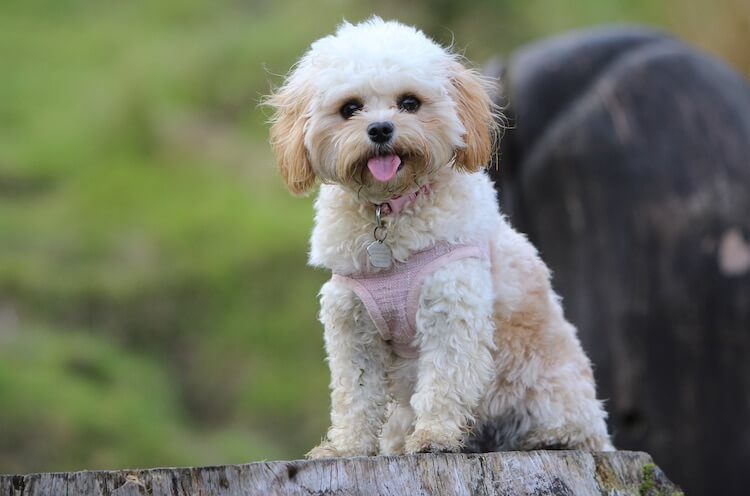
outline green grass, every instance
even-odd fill
[[[317,289],[326,276],[305,267],[306,240],[311,224],[311,201],[290,198],[277,179],[265,140],[265,117],[257,107],[259,96],[269,90],[264,57],[291,59],[307,40],[290,35],[265,51],[257,45],[280,27],[281,16],[270,22],[228,7],[218,10],[203,1],[169,5],[69,2],[64,9],[55,2],[6,3],[0,22],[0,228],[0,309],[21,324],[4,323],[3,372],[0,393],[0,472],[239,462],[272,457],[297,457],[324,432],[326,381],[320,329],[315,319]],[[82,370],[110,378],[94,389],[74,377],[78,361]],[[34,354],[15,362],[21,349]]]
[[[323,359],[321,328],[316,321],[316,292],[328,275],[305,267],[307,240],[312,221],[311,200],[290,198],[277,176],[267,143],[266,115],[257,103],[314,39],[328,33],[345,17],[355,22],[374,12],[421,25],[442,42],[456,41],[477,62],[546,33],[606,21],[638,21],[675,26],[669,2],[580,0],[572,6],[553,1],[509,2],[382,1],[264,2],[215,1],[131,2],[82,0],[5,0],[0,7],[0,472],[16,472],[244,462],[260,459],[299,457],[321,437],[327,424],[327,372]]]
[[[0,354],[0,396],[5,399],[0,414],[0,425],[15,427],[6,431],[0,439],[0,463],[5,471],[41,470],[51,464],[58,470],[73,470],[87,465],[96,468],[116,466],[159,466],[167,464],[224,463],[228,458],[237,463],[248,459],[279,455],[272,443],[258,435],[236,428],[231,431],[219,428],[207,432],[191,424],[181,405],[179,390],[175,389],[158,358],[127,351],[90,332],[70,331],[63,333],[24,327],[13,337],[3,336]]]

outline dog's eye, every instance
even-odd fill
[[[349,100],[341,106],[339,111],[341,115],[344,119],[348,119],[352,117],[356,112],[360,111],[363,107],[362,103],[357,100]]]
[[[416,112],[420,108],[421,104],[420,100],[416,97],[412,95],[404,95],[398,102],[398,107],[402,110],[408,112]]]

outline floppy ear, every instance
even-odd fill
[[[463,137],[465,146],[456,151],[455,167],[470,172],[476,172],[489,165],[495,139],[497,124],[495,120],[494,106],[488,92],[490,83],[476,71],[464,67],[460,64],[456,63],[451,77],[454,93],[453,97],[456,103],[459,118],[464,126],[466,131]]]
[[[315,182],[315,176],[304,143],[304,131],[309,118],[307,111],[313,93],[302,85],[293,81],[288,82],[268,98],[265,102],[276,111],[271,121],[270,136],[270,143],[276,158],[279,170],[290,192],[296,195],[301,195],[308,192]]]

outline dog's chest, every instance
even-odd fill
[[[425,278],[450,262],[466,258],[486,258],[486,248],[476,245],[453,245],[443,242],[424,251],[416,253],[404,262],[397,262],[388,270],[379,272],[351,275],[333,274],[333,280],[350,288],[361,300],[382,338],[390,343],[395,353],[404,358],[415,358],[418,354],[415,340],[417,327],[416,316],[421,288]]]

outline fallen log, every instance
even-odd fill
[[[370,457],[338,458],[303,461],[280,461],[197,468],[170,468],[112,471],[89,471],[69,473],[47,473],[24,475],[0,475],[0,496],[85,495],[97,496],[270,495],[507,495],[563,495],[570,496],[603,495],[676,495],[682,493],[663,473],[646,453],[623,451],[607,453],[594,453],[582,451],[532,451],[477,454],[429,454],[398,457]]]

